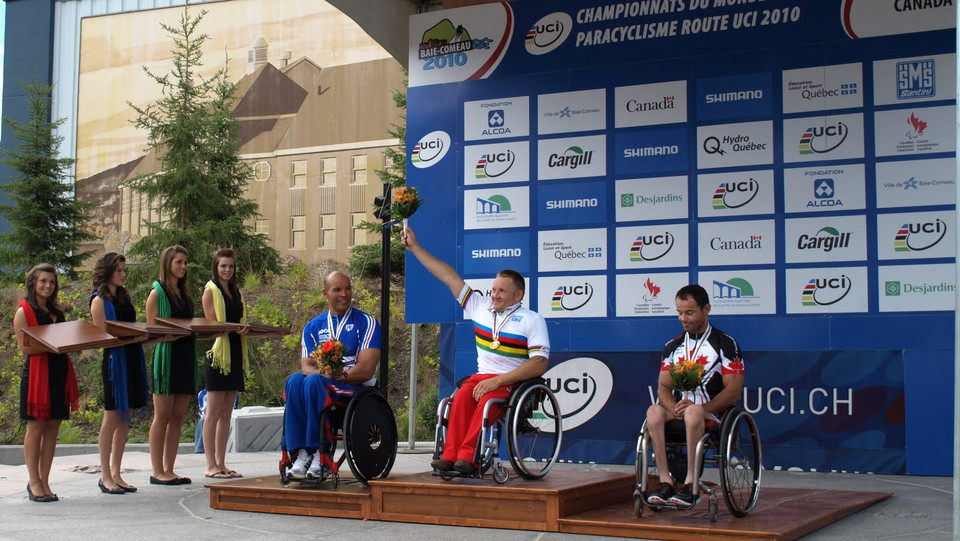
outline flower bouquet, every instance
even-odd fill
[[[681,392],[683,398],[693,401],[693,393],[700,384],[704,373],[704,366],[692,360],[683,360],[670,365],[668,369],[673,385],[672,389]]]
[[[310,353],[310,357],[314,359],[321,374],[328,377],[341,373],[344,365],[344,346],[338,339],[329,339],[320,344]]]
[[[404,236],[408,218],[414,214],[419,207],[425,201],[419,197],[418,190],[413,186],[397,188],[391,206],[391,216],[402,218],[402,231]]]

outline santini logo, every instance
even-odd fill
[[[507,150],[506,152],[490,153],[483,154],[477,163],[475,170],[475,175],[477,179],[495,178],[501,176],[511,169],[515,162],[515,155],[513,151]]]
[[[583,307],[591,300],[594,290],[592,284],[587,283],[573,286],[562,285],[558,287],[553,295],[551,305],[552,311],[574,311]]]
[[[450,145],[450,137],[445,131],[434,131],[421,138],[414,147],[411,156],[411,161],[416,168],[427,168],[439,162],[445,155],[449,149]]]
[[[801,294],[801,302],[803,306],[827,306],[835,304],[839,302],[848,294],[851,289],[852,285],[850,278],[842,274],[839,278],[813,278],[805,285]]]
[[[556,12],[544,16],[528,30],[525,40],[525,47],[528,53],[535,55],[540,55],[548,53],[559,47],[571,33],[573,22],[568,14],[561,12]]]

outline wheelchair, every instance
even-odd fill
[[[499,457],[503,432],[506,431],[506,445],[510,461],[515,472],[525,479],[534,480],[543,478],[557,461],[562,437],[562,419],[558,401],[543,378],[535,378],[517,383],[506,399],[490,399],[484,406],[482,427],[478,436],[473,462],[480,465],[473,474],[463,474],[455,470],[432,473],[447,481],[455,477],[482,478],[491,468],[494,481],[498,484],[506,483],[510,476]],[[456,390],[453,395],[441,400],[438,406],[438,419],[436,427],[434,459],[442,458],[452,402],[456,395]],[[496,406],[505,407],[503,416],[494,416],[491,411]],[[464,378],[457,382],[457,388],[468,378]]]
[[[331,443],[331,456],[335,453],[339,441],[345,447],[339,459],[328,462],[325,475],[318,478],[293,479],[289,474],[296,452],[287,452],[284,434],[281,438],[282,455],[279,464],[281,485],[288,486],[292,480],[305,484],[318,485],[329,477],[334,488],[338,488],[340,480],[339,470],[345,460],[356,479],[365,485],[371,480],[385,478],[392,468],[397,454],[398,435],[394,414],[385,396],[375,387],[360,388],[347,402],[336,402],[327,409],[328,418],[333,435]]]
[[[718,514],[718,505],[714,485],[703,481],[702,476],[705,463],[709,463],[719,468],[720,486],[728,511],[736,517],[745,517],[755,506],[759,493],[762,469],[761,443],[756,423],[750,414],[741,407],[736,406],[729,409],[723,416],[720,423],[708,427],[696,445],[692,488],[695,500],[699,500],[701,491],[707,495],[710,522],[716,522]],[[651,481],[659,478],[646,421],[644,421],[637,443],[636,470],[637,481],[633,495],[635,516],[642,517],[644,505],[656,511],[667,509],[688,509],[692,507],[673,504],[654,505],[647,501]],[[684,421],[674,420],[666,423],[665,433],[668,467],[675,481],[683,481],[687,474],[686,437]]]

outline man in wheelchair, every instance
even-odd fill
[[[292,452],[300,450],[289,474],[292,479],[325,479],[331,472],[336,471],[332,457],[333,449],[331,444],[333,437],[328,410],[332,404],[345,404],[358,389],[375,384],[374,374],[380,358],[381,338],[380,325],[374,317],[358,309],[352,308],[352,285],[349,277],[337,270],[325,277],[323,294],[328,300],[329,309],[306,324],[302,338],[301,371],[290,375],[285,386],[286,401],[284,435],[286,450]],[[338,339],[343,345],[343,369],[335,373],[323,370],[310,354],[329,339]]]
[[[494,281],[490,299],[470,288],[451,266],[441,261],[419,245],[413,230],[407,227],[404,232],[404,244],[423,266],[450,289],[474,324],[479,371],[465,380],[453,399],[442,457],[431,461],[431,467],[438,472],[455,471],[468,476],[474,474],[481,465],[474,462],[476,447],[483,419],[484,406],[490,399],[506,399],[514,385],[525,380],[542,376],[548,370],[549,340],[545,321],[539,314],[520,306],[526,289],[523,278],[517,271],[507,270],[500,271]],[[495,418],[503,412],[491,411]]]
[[[675,299],[678,316],[684,332],[665,344],[658,381],[658,403],[648,407],[646,424],[652,445],[659,478],[659,488],[646,499],[650,505],[686,508],[698,503],[693,485],[695,449],[706,428],[718,423],[725,412],[740,399],[743,391],[744,373],[740,349],[735,339],[708,323],[710,307],[708,293],[699,284],[683,286],[677,293]],[[670,472],[665,440],[665,424],[675,419],[685,423],[687,454],[686,477],[678,487]],[[683,393],[671,389],[673,384],[669,371],[671,365],[686,360],[693,360],[705,368],[700,384],[696,390]]]

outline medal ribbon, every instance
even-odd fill
[[[497,318],[497,313],[498,312],[494,311],[493,318],[493,323],[492,336],[493,340],[491,343],[491,349],[496,349],[500,346],[498,338],[500,330],[504,324],[508,321],[510,316],[517,311],[520,307],[519,303],[516,307],[508,313],[504,315],[503,320],[499,326],[498,326],[496,322]]]
[[[339,341],[339,337],[345,325],[352,310],[352,305],[343,315],[336,328],[335,333],[330,337]],[[328,326],[328,331],[332,332],[334,328],[332,318],[332,313],[328,310],[327,320]]]
[[[699,339],[695,341],[695,348],[691,351],[689,347],[689,333],[685,333],[684,342],[685,352],[687,356],[685,360],[691,361],[695,361],[695,358],[698,354],[699,350],[708,337],[712,329],[712,326],[708,324],[707,328]]]

